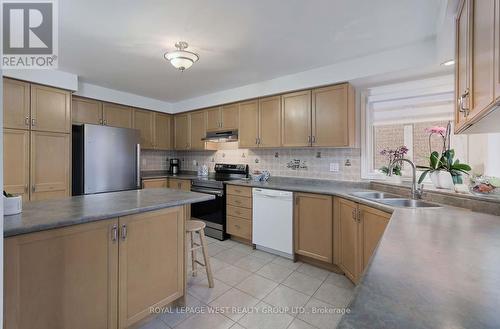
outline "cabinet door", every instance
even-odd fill
[[[168,179],[166,178],[163,178],[159,179],[147,179],[142,181],[142,186],[144,189],[149,188],[167,188],[168,186]]]
[[[29,131],[25,130],[4,129],[4,157],[3,161],[4,167],[4,190],[9,193],[23,196],[23,201],[29,201],[29,147],[30,143],[29,136]]]
[[[221,108],[219,107],[214,107],[216,108],[211,108],[207,110],[206,109],[207,115],[207,120],[206,127],[207,131],[213,131],[220,130],[221,128]]]
[[[282,146],[287,147],[297,147],[310,146],[311,138],[311,91],[304,91],[282,95]]]
[[[456,84],[455,88],[456,94],[455,129],[458,130],[465,126],[467,119],[467,112],[465,109],[470,109],[470,95],[469,84],[470,74],[469,29],[470,7],[470,0],[463,0],[460,5],[456,21],[456,55],[455,74]]]
[[[238,119],[239,113],[239,105],[237,102],[236,104],[224,105],[221,110],[221,118],[222,122],[221,127],[224,130],[234,129],[238,129],[238,125],[239,121]]]
[[[318,147],[344,147],[349,146],[354,142],[350,140],[350,136],[354,136],[355,123],[354,118],[354,98],[350,99],[350,86],[346,84],[312,90],[312,145]]]
[[[168,181],[168,187],[173,189],[177,189],[186,191],[190,191],[191,185],[191,181],[189,180],[183,179],[179,179],[169,178]]]
[[[32,84],[31,87],[31,129],[38,131],[56,132],[69,133],[71,129],[71,97],[70,92],[64,90],[48,87]]]
[[[201,140],[206,137],[206,113],[204,111],[196,112],[190,113],[190,150],[205,150],[205,141]]]
[[[182,114],[174,116],[174,123],[175,145],[175,150],[185,150],[189,149],[190,130],[189,129],[189,114]]]
[[[156,149],[164,150],[168,150],[172,149],[172,122],[171,115],[165,114],[156,113],[155,123],[156,145]]]
[[[117,328],[118,241],[113,241],[112,227],[117,224],[117,219],[112,219],[52,230],[16,236],[5,239],[5,273],[4,298],[5,316],[4,320],[5,328],[14,329],[63,329],[67,328],[78,329],[98,328],[109,329]]]
[[[70,136],[69,134],[65,134],[44,132],[31,132],[31,173],[30,177],[31,185],[31,200],[40,200],[60,198],[65,197],[70,195]]]
[[[281,96],[275,96],[273,97],[264,98],[259,100],[259,147],[265,147],[269,148],[281,146],[281,128],[282,130],[281,121]]]
[[[126,328],[151,314],[150,307],[159,307],[164,306],[183,296],[184,291],[184,207],[175,207],[120,218],[120,226],[121,230],[119,252],[119,328]]]
[[[154,117],[154,112],[142,110],[134,109],[133,114],[134,112],[133,126],[136,130],[137,128],[140,132],[140,142],[141,148],[148,149],[155,147],[155,134],[154,130],[155,126]]]
[[[468,120],[470,120],[480,113],[493,103],[494,99],[494,31],[495,9],[495,0],[473,0],[471,8],[471,50],[472,54],[471,59],[471,68],[472,72],[471,89],[472,93],[471,98],[471,107]]]
[[[258,119],[259,115],[258,110],[258,102],[256,101],[241,103],[239,109],[239,123],[238,132],[239,148],[253,148],[258,147]]]
[[[132,128],[133,126],[133,110],[129,107],[108,103],[103,103],[103,121],[104,125],[113,126],[113,127]]]
[[[103,123],[102,116],[102,102],[90,99],[74,97],[72,99],[72,122],[76,124],[94,124],[98,125]]]
[[[337,219],[339,241],[338,245],[339,249],[338,253],[339,253],[338,265],[345,273],[350,280],[356,283],[359,278],[360,269],[359,232],[359,225],[357,217],[357,204],[348,200],[337,198],[335,203]]]
[[[332,197],[324,195],[299,193],[295,193],[294,221],[294,235],[295,253],[320,260],[325,262],[332,263],[333,257],[333,224]]]
[[[29,83],[8,79],[3,79],[3,112],[4,126],[5,128],[24,129],[29,129],[30,125],[30,85]]]
[[[368,264],[371,257],[381,238],[390,219],[390,214],[381,211],[367,206],[359,205],[361,229],[362,240],[361,238],[362,245],[360,248],[362,255],[361,254],[362,262],[362,267],[360,270],[361,274]]]

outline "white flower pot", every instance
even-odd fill
[[[452,177],[450,173],[446,171],[435,171],[431,173],[430,174],[430,178],[432,182],[436,188],[447,189],[452,190],[454,189],[454,185]]]
[[[18,214],[22,212],[22,198],[21,196],[11,197],[5,197],[5,195],[3,199],[4,207],[4,215],[13,215]]]

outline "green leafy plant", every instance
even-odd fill
[[[386,157],[388,165],[386,166],[381,167],[379,170],[383,173],[389,176],[389,167],[392,162],[397,159],[402,159],[407,154],[409,150],[407,147],[403,145],[395,149],[384,149],[379,153],[382,155]],[[392,175],[402,176],[402,166],[398,164],[397,163],[394,167],[393,165]]]
[[[5,197],[13,197],[15,196],[9,193],[7,193],[4,189],[3,194]]]

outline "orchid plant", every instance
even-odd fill
[[[454,160],[455,154],[454,149],[451,149],[450,141],[451,131],[451,124],[449,121],[447,127],[441,127],[437,126],[426,129],[429,134],[429,149],[430,151],[429,166],[417,166],[418,169],[424,169],[419,179],[419,183],[422,183],[426,176],[431,173],[437,171],[446,171],[451,174],[454,184],[463,184],[462,174],[466,174],[468,175],[471,170],[470,166],[464,163],[460,163],[458,159]],[[438,151],[432,151],[431,139],[433,135],[438,135],[442,140],[443,147],[440,154]]]
[[[404,156],[408,153],[409,149],[405,146],[404,145],[394,149],[384,149],[379,153],[384,156],[385,156],[388,162],[388,165],[380,168],[380,171],[387,175],[389,175],[389,167],[390,165],[394,160],[404,158]],[[395,175],[401,176],[402,174],[402,165],[398,163],[398,164],[394,165],[392,174]]]

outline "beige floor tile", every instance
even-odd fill
[[[247,329],[243,327],[237,323],[236,323],[229,329]]]
[[[321,285],[322,281],[309,276],[302,273],[296,272],[291,273],[288,277],[281,283],[289,287],[308,295],[312,296]]]
[[[138,329],[169,329],[171,328],[164,323],[164,322],[159,319],[154,319],[137,328]]]
[[[342,308],[347,306],[353,296],[353,289],[347,289],[326,283],[323,283],[313,296],[315,298],[328,303],[336,307]]]
[[[236,285],[241,282],[249,276],[251,275],[251,272],[242,269],[231,265],[228,266],[216,272],[214,276],[219,280],[227,284],[232,286]]]
[[[305,313],[298,315],[298,318],[318,328],[323,329],[330,329],[336,327],[342,315],[335,312],[335,307],[314,298],[311,298],[304,308],[306,309]],[[312,310],[314,309],[323,311],[323,313],[313,313]]]
[[[268,263],[259,270],[256,273],[262,276],[279,283],[285,280],[293,271],[294,270],[272,263]]]
[[[181,307],[171,307],[168,312],[160,314],[158,318],[162,320],[167,325],[172,328],[182,321],[195,314],[190,311],[193,309],[200,308],[206,305],[191,295],[187,294],[186,297],[186,303],[185,308]]]
[[[179,324],[175,329],[228,329],[235,323],[227,317],[216,313],[209,313],[207,312],[194,315],[188,318]]]
[[[277,257],[271,262],[288,268],[294,270],[296,270],[302,263],[298,261],[297,262],[293,262],[292,260],[282,257]]]
[[[207,246],[209,256],[214,256],[223,251],[227,249],[216,243],[212,243]]]
[[[261,250],[254,250],[252,254],[250,255],[252,255],[259,258],[264,259],[262,260],[272,261],[277,258],[277,256]]]
[[[249,294],[258,299],[262,299],[263,298],[276,287],[277,287],[278,283],[268,279],[255,274],[252,274],[246,279],[235,287]]]
[[[283,285],[279,285],[263,299],[263,301],[273,306],[279,307],[288,308],[288,312],[294,316],[299,312],[299,308],[306,304],[310,297],[307,295],[290,288]]]
[[[188,293],[192,295],[196,298],[205,303],[208,303],[218,297],[231,288],[232,287],[216,279],[214,279],[214,288],[208,288],[208,282],[204,281],[198,281],[194,283],[188,287]]]
[[[235,321],[239,320],[240,318],[244,316],[247,311],[247,309],[253,307],[259,303],[259,300],[244,292],[234,288],[233,288],[228,291],[214,300],[208,305],[215,307],[221,308],[221,312],[226,316]]]
[[[212,273],[214,273],[230,265],[230,264],[227,263],[219,259],[212,257],[210,257],[210,263],[212,271]],[[189,266],[189,263],[188,264]]]
[[[325,279],[325,283],[332,284],[342,288],[354,290],[355,286],[345,275],[343,275],[335,273],[330,273],[326,280]]]
[[[200,280],[207,280],[207,276],[204,268],[199,267],[197,273],[197,275],[193,277],[191,273],[191,266],[189,262],[188,266],[187,285],[189,286],[196,282]]]
[[[218,240],[208,236],[206,236],[206,243],[208,244],[210,244],[215,243],[220,241]]]
[[[217,241],[216,243],[223,247],[227,249],[230,248],[231,248],[239,244],[238,242],[228,239],[227,239],[223,241]]]
[[[258,271],[260,269],[270,261],[268,261],[263,259],[252,255],[248,255],[235,263],[233,264],[236,266],[249,271],[254,272]]]
[[[316,329],[316,328],[309,324],[297,318],[293,320],[293,321],[287,329]]]
[[[253,253],[254,251],[253,247],[245,244],[239,243],[232,248],[232,249],[240,251],[248,255],[249,254]]]
[[[239,324],[248,329],[284,329],[288,327],[294,318],[286,313],[277,313],[271,312],[272,306],[262,302],[261,302],[256,306],[259,310],[255,312],[246,314],[242,319],[238,321]]]
[[[236,262],[246,256],[247,256],[247,254],[243,252],[230,248],[232,249],[227,249],[221,252],[214,256],[214,258],[216,258],[222,261],[232,264]]]
[[[330,273],[328,270],[322,269],[305,263],[298,267],[296,271],[310,276],[322,281],[327,278]]]

